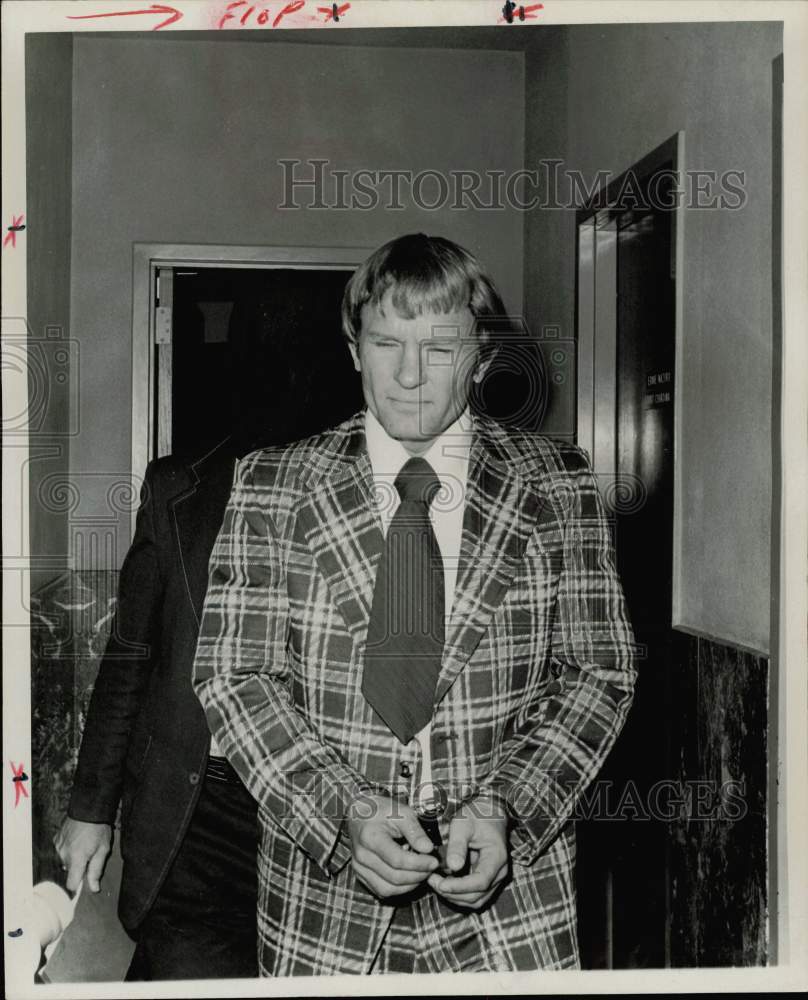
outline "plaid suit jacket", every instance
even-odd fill
[[[422,967],[431,971],[500,970],[577,967],[574,878],[574,804],[602,763],[627,715],[634,684],[633,643],[601,502],[585,456],[578,448],[532,434],[518,436],[488,421],[474,420],[457,582],[436,694],[432,728],[432,775],[454,804],[469,797],[506,799],[512,816],[510,880],[482,913],[458,912],[429,890],[414,903]],[[213,554],[195,664],[194,685],[219,744],[259,803],[259,955],[264,975],[368,972],[392,917],[393,905],[378,900],[354,878],[343,820],[349,798],[376,785],[395,787],[399,764],[389,732],[374,717],[360,690],[364,647],[383,538],[364,435],[363,412],[338,427],[287,447],[257,451],[241,461]]]

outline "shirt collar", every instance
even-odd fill
[[[449,486],[458,482],[465,486],[471,435],[468,429],[471,423],[467,409],[456,421],[434,440],[422,457],[431,465],[441,482]],[[365,434],[369,458],[374,479],[392,483],[405,463],[412,457],[400,442],[390,437],[368,407],[365,418]]]

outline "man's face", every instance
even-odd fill
[[[434,439],[453,423],[466,407],[470,378],[474,372],[477,346],[470,337],[474,318],[468,308],[449,313],[426,312],[413,319],[400,318],[391,302],[392,292],[388,291],[378,306],[366,304],[361,311],[361,327],[357,343],[350,346],[356,369],[360,372],[365,400],[370,410],[391,437],[400,441],[411,454],[420,454],[426,451]]]

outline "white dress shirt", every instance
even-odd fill
[[[429,449],[421,455],[432,467],[440,481],[442,489],[429,507],[429,515],[441,554],[444,572],[445,610],[447,621],[453,602],[459,560],[471,433],[471,423],[467,410],[430,445]],[[376,503],[385,537],[390,523],[401,501],[393,483],[404,465],[412,456],[400,442],[390,437],[368,408],[365,421],[366,440],[374,482]],[[413,760],[420,755],[420,776],[417,767],[413,768],[413,791],[418,793],[416,798],[411,795],[411,804],[425,806],[431,800],[431,721],[412,740],[407,748]],[[400,745],[396,737],[391,734],[391,752],[398,753]]]

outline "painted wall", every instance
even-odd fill
[[[560,376],[558,380],[548,379],[548,398],[542,427],[546,434],[569,440],[575,440],[575,363],[570,361],[563,370],[553,370],[547,332],[557,328],[559,337],[566,347],[566,358],[574,360],[574,248],[567,245],[574,236],[574,222],[569,211],[547,207],[525,212],[525,318],[531,332],[542,339],[545,364],[548,374]],[[565,28],[546,28],[538,35],[532,34],[533,45],[526,51],[526,135],[525,140],[526,170],[539,170],[541,181],[547,176],[540,165],[541,161],[566,160],[568,140],[567,101],[569,69],[569,33]]]
[[[782,32],[776,22],[686,25],[584,26],[561,30],[563,48],[555,34],[539,38],[526,57],[526,80],[544,80],[544,87],[529,90],[526,119],[526,166],[535,167],[542,158],[562,157],[565,166],[593,178],[599,169],[618,175],[679,130],[685,131],[687,169],[745,171],[746,203],[739,211],[688,209],[685,222],[684,340],[678,376],[682,394],[682,432],[678,443],[682,466],[682,612],[680,626],[766,653],[770,635],[772,331],[772,62],[782,50]],[[574,211],[535,211],[526,215],[526,310],[529,323],[535,328],[558,322],[567,336],[574,328]],[[549,94],[558,114],[548,112],[543,96]],[[570,400],[558,399],[555,411],[563,414]]]
[[[73,88],[73,175],[71,319],[82,347],[80,435],[74,440],[70,468],[82,491],[86,566],[120,565],[128,540],[128,517],[123,509],[110,511],[109,495],[120,496],[118,485],[130,472],[132,245],[134,241],[274,245],[376,246],[395,235],[418,229],[451,237],[482,257],[500,284],[510,308],[522,309],[523,217],[518,211],[427,211],[402,198],[404,208],[397,211],[290,211],[277,208],[285,196],[278,158],[327,158],[330,169],[501,170],[510,174],[524,163],[524,58],[522,53],[399,49],[244,41],[209,41],[79,35],[75,38]],[[423,199],[435,200],[437,188],[424,185]],[[113,531],[115,553],[105,552]]]
[[[65,568],[68,549],[68,518],[69,496],[61,487],[69,471],[71,416],[70,412],[71,386],[79,376],[77,352],[70,346],[70,263],[72,140],[71,104],[72,38],[69,34],[38,33],[26,35],[27,212],[25,240],[27,256],[29,355],[29,477],[28,490],[32,591],[52,579]]]

